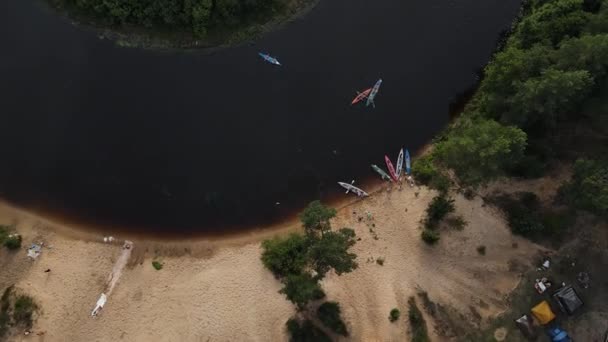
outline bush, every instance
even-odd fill
[[[505,212],[508,224],[514,234],[516,234],[528,237],[533,237],[545,231],[545,228],[543,224],[539,213],[541,210],[538,198],[534,193],[528,192],[522,192],[524,193],[519,193],[517,199],[507,196],[498,197],[497,202],[504,212]]]
[[[422,231],[421,236],[422,240],[428,244],[431,245],[435,244],[440,238],[439,234],[435,231],[426,229]]]
[[[292,274],[297,274],[301,273],[307,262],[307,256],[308,244],[306,238],[299,234],[294,233],[285,238],[276,237],[270,240],[266,240],[261,243],[264,250],[261,258],[264,265],[267,268],[277,276],[282,277]]]
[[[4,244],[4,242],[8,236],[9,234],[9,227],[7,226],[0,225],[0,244]]]
[[[376,258],[376,263],[381,266],[385,265],[384,264],[385,259],[383,258],[378,258],[377,260]]]
[[[451,184],[451,180],[438,170],[434,163],[432,154],[426,154],[415,161],[417,162],[412,165],[412,174],[415,179],[422,184],[426,185],[443,193],[447,193]]]
[[[152,261],[152,266],[157,270],[161,270],[163,267],[162,263],[161,263],[157,261]]]
[[[389,320],[390,322],[394,322],[398,320],[400,317],[400,310],[396,308],[394,308],[390,311],[389,316]]]
[[[33,314],[36,309],[37,311],[37,306],[32,298],[28,296],[24,295],[19,295],[16,299],[14,306],[13,314],[13,318],[17,324],[23,325],[27,329],[31,328],[33,321]]]
[[[426,228],[435,228],[438,223],[449,213],[453,212],[455,209],[454,204],[454,200],[445,196],[444,194],[440,194],[440,195],[433,198],[426,210],[426,215],[425,224]]]
[[[481,255],[485,255],[486,253],[486,246],[482,245],[481,245],[476,248],[477,252]]]
[[[15,250],[21,248],[22,238],[20,235],[16,234],[10,234],[4,241],[4,246],[8,248],[10,250]]]
[[[411,342],[426,342],[430,341],[428,334],[425,320],[417,306],[414,298],[410,297],[408,301],[409,310],[408,315],[409,320],[412,331]]]
[[[343,336],[348,336],[347,328],[345,324],[342,320],[340,316],[341,312],[338,302],[325,302],[318,308],[317,312],[317,316],[324,326],[330,329],[334,332]]]
[[[297,319],[291,318],[286,322],[287,329],[290,336],[289,342],[311,342],[315,341],[322,342],[330,342],[332,341],[330,337],[326,335],[323,331],[314,326],[314,325],[310,320],[306,320],[301,324]]]
[[[455,217],[450,217],[446,218],[446,222],[449,227],[453,229],[459,230],[463,230],[466,225],[467,225],[467,221],[463,218],[460,216],[453,216]]]
[[[559,191],[561,197],[576,208],[588,210],[600,216],[608,217],[608,176],[608,161],[604,160],[600,160],[578,159],[574,165],[574,172],[571,181],[562,186]]]

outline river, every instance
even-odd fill
[[[115,227],[135,233],[180,236],[245,230],[255,225],[274,223],[293,214],[311,200],[342,197],[336,181],[355,181],[362,186],[375,177],[369,164],[383,165],[385,152],[395,159],[402,145],[414,151],[425,144],[448,123],[448,105],[455,96],[475,83],[476,72],[490,57],[500,32],[508,27],[518,12],[520,1],[510,0],[324,0],[308,14],[250,44],[213,51],[161,51],[119,47],[115,43],[99,38],[94,30],[77,26],[48,7],[42,0],[4,0],[0,2],[0,38],[3,47],[0,56],[0,117],[1,137],[0,196],[9,203],[82,226]],[[376,101],[376,108],[349,105],[356,91],[371,87],[380,77],[384,80]],[[271,65],[258,58],[257,51],[267,52],[281,60],[282,68]]]

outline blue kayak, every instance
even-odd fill
[[[405,154],[406,173],[407,175],[411,174],[411,162],[410,157],[409,150],[406,149]]]
[[[281,66],[280,62],[275,58],[267,54],[266,54],[259,52],[259,54],[263,59],[269,63],[276,65]]]

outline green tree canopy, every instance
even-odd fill
[[[262,263],[277,276],[282,277],[292,274],[298,274],[302,272],[306,266],[308,261],[306,255],[308,247],[308,241],[303,235],[293,233],[286,238],[276,237],[270,240],[263,241],[262,246],[264,250],[262,254]]]
[[[568,39],[562,42],[559,49],[556,52],[556,68],[571,71],[586,70],[597,79],[601,79],[606,76],[608,65],[608,34],[602,34],[598,35],[587,35],[577,38]],[[608,23],[608,18],[605,19]]]
[[[583,0],[556,0],[548,2],[537,8],[533,9],[532,13],[524,18],[519,24],[513,38],[522,48],[529,48],[536,43],[545,42],[556,45],[566,36],[575,37],[581,32],[588,20],[588,14],[583,11]]]
[[[525,129],[539,122],[545,127],[554,127],[560,115],[576,109],[591,91],[593,84],[593,80],[589,73],[583,70],[573,71],[565,71],[550,69],[544,72],[540,77],[532,78],[518,85],[517,94],[510,100],[511,108],[500,120],[507,124],[513,124]]]
[[[345,324],[341,318],[341,310],[338,302],[324,302],[317,310],[317,316],[322,323],[328,328],[336,333],[344,336],[348,336],[348,332]]]
[[[492,120],[478,120],[470,122],[464,122],[462,126],[452,130],[449,138],[437,144],[434,153],[441,163],[455,171],[459,179],[466,184],[476,185],[495,178],[503,174],[503,170],[520,159],[526,146],[526,134],[518,128],[510,126],[504,126]]]
[[[323,234],[331,228],[330,223],[331,218],[335,217],[336,213],[335,209],[324,206],[320,201],[316,200],[309,204],[300,215],[300,219],[308,235],[312,237],[317,236],[317,233]]]
[[[307,273],[303,273],[301,274],[291,274],[286,277],[284,281],[284,286],[280,291],[280,293],[285,294],[288,300],[295,304],[300,310],[304,309],[307,303],[312,300],[316,300],[324,298],[325,294],[321,288],[317,280],[311,275]]]
[[[313,267],[320,278],[323,278],[327,272],[333,268],[336,274],[348,273],[357,268],[356,258],[356,254],[348,252],[349,248],[355,244],[355,234],[353,230],[348,228],[344,228],[337,232],[330,231],[326,233],[317,241],[312,245],[309,251],[309,256]]]

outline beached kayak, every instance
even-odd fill
[[[406,169],[406,174],[410,175],[411,173],[411,163],[409,151],[406,149],[405,157]]]
[[[371,165],[371,166],[373,170],[377,172],[382,178],[384,180],[391,181],[391,177],[386,172],[376,165],[374,164]]]
[[[396,182],[398,181],[398,178],[396,174],[395,169],[389,157],[385,155],[385,161],[390,175],[392,179]]]
[[[404,152],[403,148],[402,148],[399,153],[397,161],[396,170],[396,174],[398,178],[400,177],[402,172],[403,166],[404,156]]]
[[[356,194],[356,195],[360,197],[369,196],[366,192],[359,188],[351,184],[346,183],[342,182],[338,182],[338,184],[347,190],[346,193],[352,192]]]

